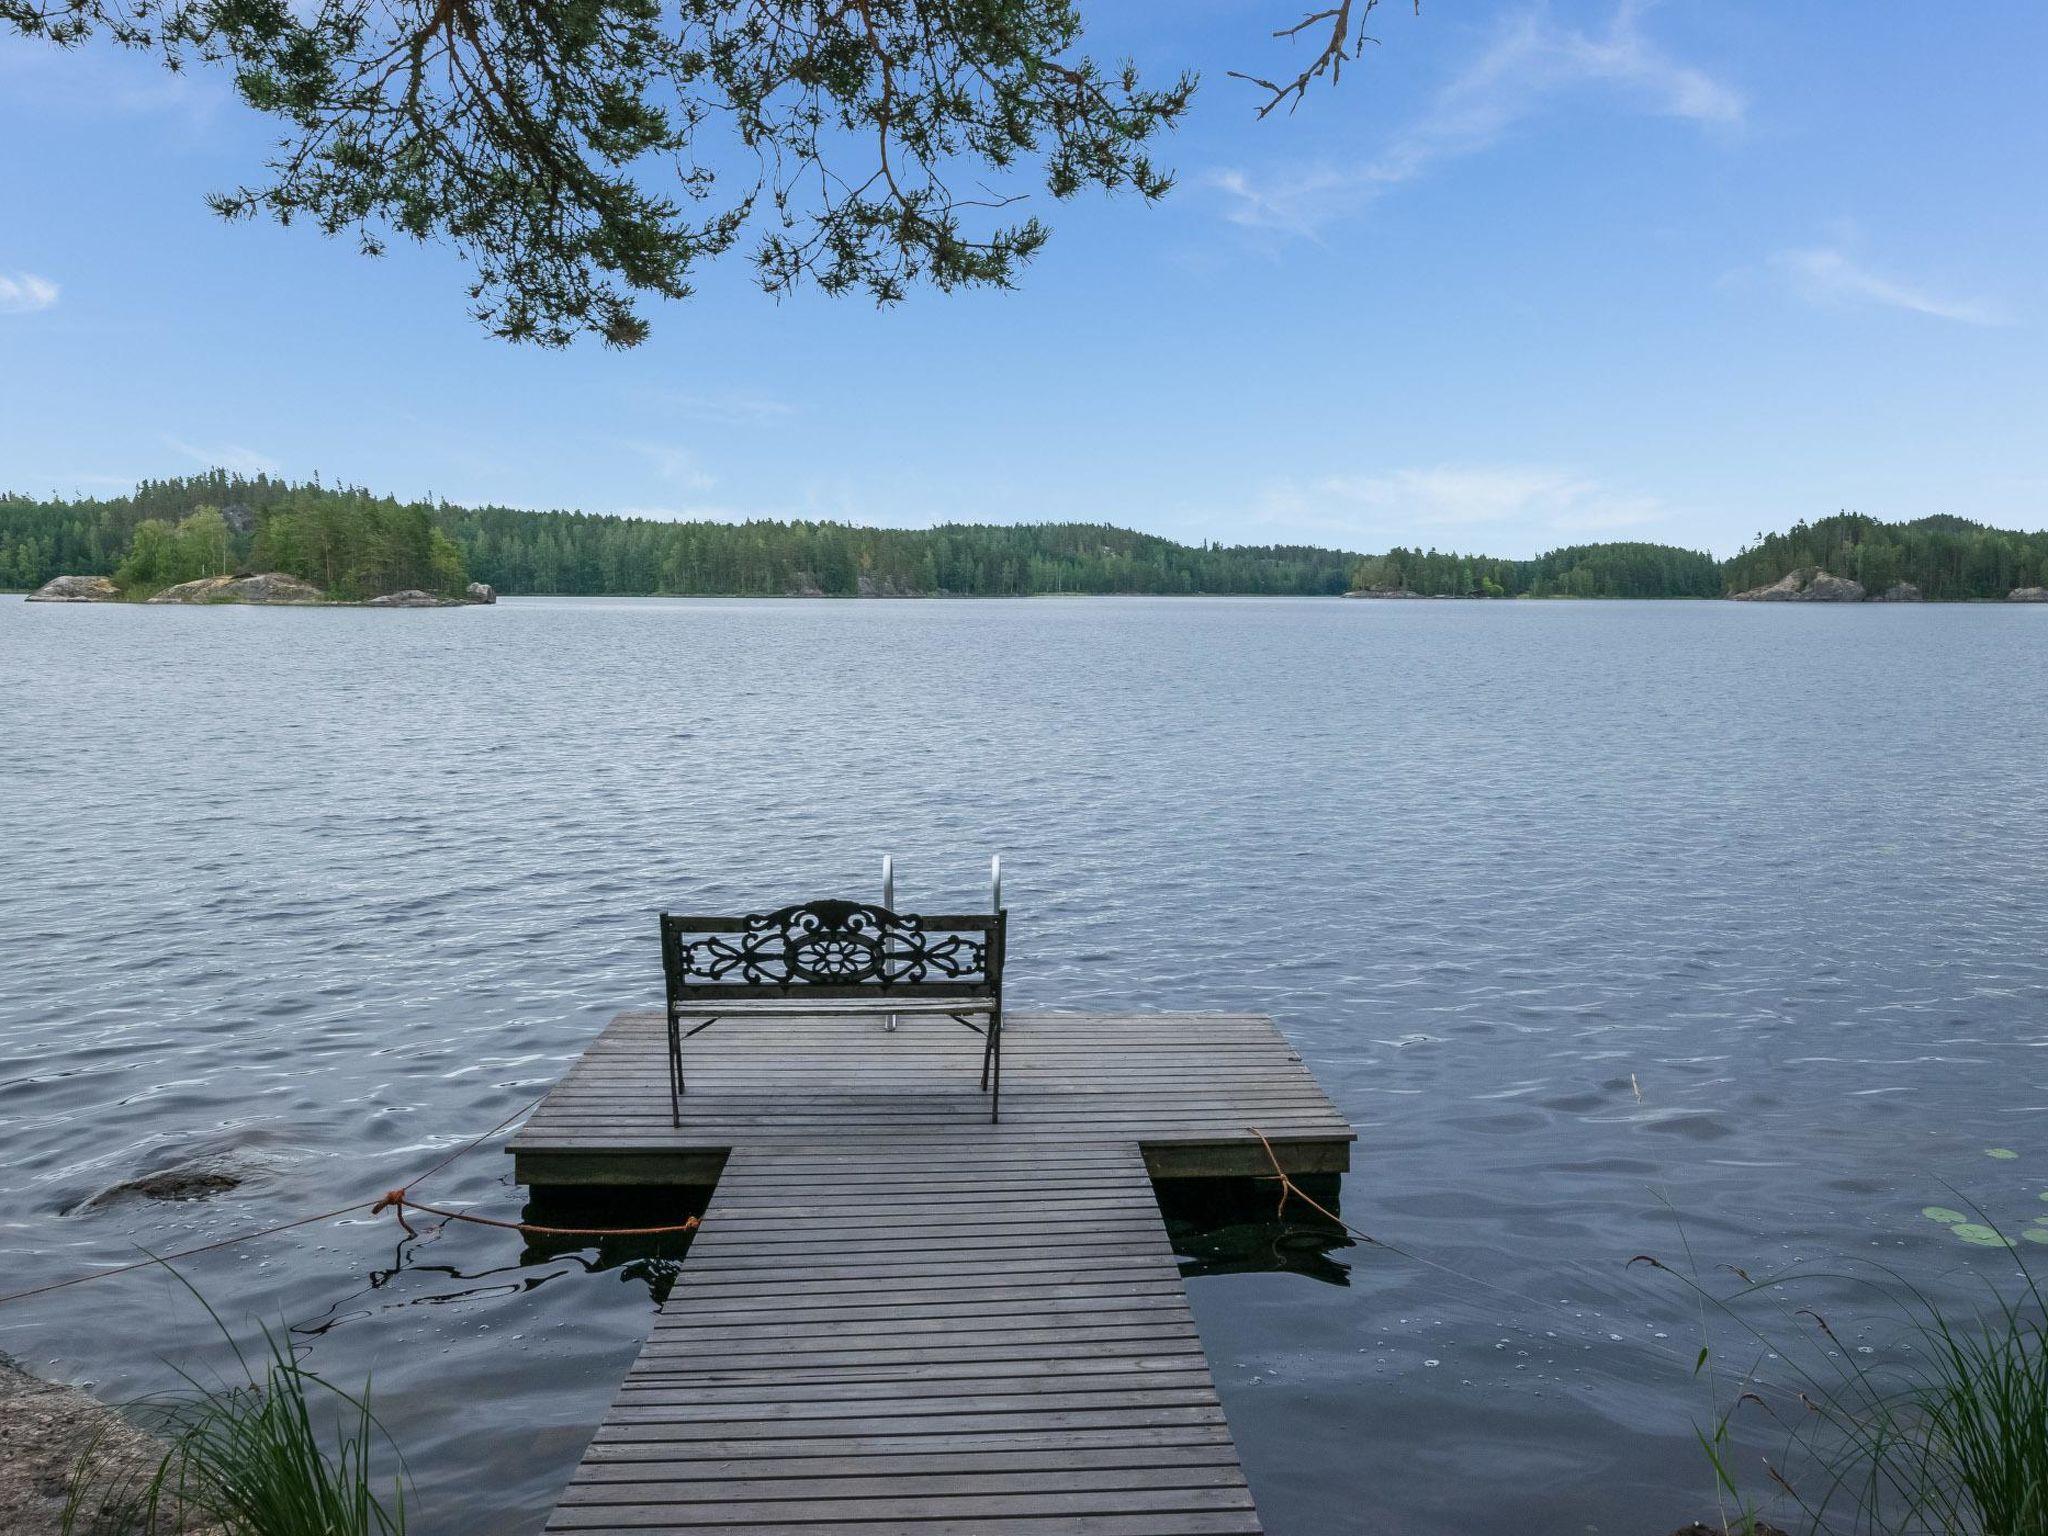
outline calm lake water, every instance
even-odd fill
[[[1195,1308],[1259,1501],[1273,1533],[1662,1533],[1713,1508],[1692,1425],[1709,1410],[1691,1371],[1700,1325],[1679,1286],[1626,1260],[1680,1251],[1676,1211],[1702,1270],[1883,1260],[1952,1295],[2016,1269],[1918,1213],[1968,1197],[2014,1227],[2048,1210],[2048,608],[1103,599],[901,603],[529,600],[448,612],[49,607],[2,600],[0,617],[0,1272],[12,1290],[366,1198],[425,1166],[548,1087],[617,1008],[659,1001],[655,910],[755,908],[811,893],[869,894],[881,850],[898,854],[900,905],[980,905],[988,851],[1005,853],[1014,1008],[1258,1009],[1273,1014],[1362,1133],[1344,1212],[1407,1255],[1329,1240],[1261,1209],[1179,1222]],[[464,1226],[402,1246],[391,1220],[358,1215],[190,1261],[184,1270],[233,1323],[291,1326],[316,1370],[373,1389],[417,1479],[421,1532],[536,1531],[642,1339],[672,1255],[525,1250],[514,1234]],[[136,1273],[0,1308],[0,1350],[119,1399],[223,1361],[205,1315],[161,1273]],[[117,1181],[188,1159],[223,1159],[248,1182],[206,1203],[80,1205]],[[512,1217],[523,1200],[495,1144],[460,1161],[421,1193]]]

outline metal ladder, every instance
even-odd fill
[[[895,878],[893,854],[883,853],[882,858],[882,906],[891,911],[895,911]],[[1000,912],[1002,908],[1002,855],[998,853],[991,855],[990,868],[991,913]],[[897,1029],[898,1016],[892,1014],[885,1019],[885,1030],[892,1032]]]

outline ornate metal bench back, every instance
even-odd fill
[[[878,905],[842,900],[821,900],[743,917],[662,916],[663,960],[672,1012],[685,998],[703,1001],[793,995],[844,998],[874,997],[880,994],[967,998],[1000,998],[1005,923],[1003,913],[939,916],[898,913]]]

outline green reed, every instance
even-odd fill
[[[264,1328],[262,1355],[253,1363],[214,1310],[182,1276],[176,1276],[205,1308],[232,1348],[244,1381],[210,1388],[180,1370],[189,1391],[139,1404],[136,1416],[167,1445],[155,1463],[111,1455],[104,1439],[88,1447],[75,1468],[64,1523],[66,1536],[165,1536],[186,1531],[221,1536],[404,1536],[406,1517],[403,1483],[394,1476],[387,1504],[372,1463],[379,1444],[392,1444],[371,1411],[368,1387],[354,1395],[302,1366],[284,1336]]]
[[[1755,1363],[1719,1388],[1711,1427],[1696,1427],[1728,1528],[1740,1530],[1767,1512],[1737,1475],[1733,1428],[1737,1413],[1762,1415],[1785,1432],[1781,1460],[1764,1464],[1776,1507],[1794,1506],[1814,1532],[1904,1536],[2048,1536],[2048,1304],[2017,1246],[2006,1240],[2019,1273],[2004,1289],[1987,1277],[1985,1302],[1966,1311],[1936,1303],[1922,1288],[1882,1265],[1852,1276],[1811,1271],[1754,1281],[1738,1270],[1741,1288],[1716,1295],[1696,1277],[1646,1255],[1640,1260],[1679,1278],[1699,1303],[1703,1338],[1694,1373],[1713,1381],[1709,1321],[1722,1318],[1758,1353]],[[1847,1282],[1864,1289],[1897,1330],[1897,1345],[1879,1357],[1846,1345],[1828,1320],[1813,1308],[1788,1309],[1784,1292],[1804,1282]],[[1754,1298],[1773,1302],[1776,1315],[1761,1322],[1752,1316]]]

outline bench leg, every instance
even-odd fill
[[[1000,1014],[995,1014],[990,1019],[987,1054],[992,1064],[991,1123],[998,1123],[1000,1116],[1001,1066],[1001,1025]]]
[[[679,1027],[672,1014],[668,1023],[667,1036],[669,1076],[671,1095],[672,1127],[680,1128],[680,1097],[684,1089],[684,1084],[681,1060],[681,1043]]]

